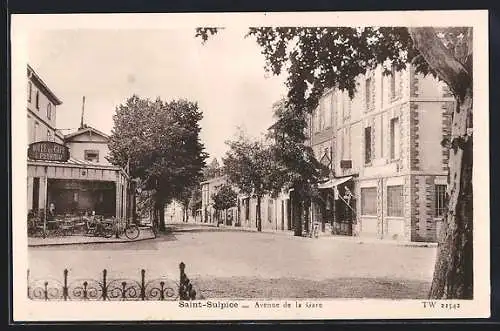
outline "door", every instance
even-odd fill
[[[282,199],[281,204],[281,230],[284,230],[284,202]]]
[[[40,179],[39,177],[36,177],[34,178],[33,179],[32,201],[32,209],[34,213],[38,213],[39,205],[39,199],[40,183]]]

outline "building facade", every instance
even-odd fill
[[[238,219],[238,207],[232,207],[225,211],[218,211],[214,208],[212,196],[217,193],[222,186],[228,183],[227,177],[223,175],[219,175],[202,182],[201,185],[202,202],[201,211],[201,222],[216,224],[220,223],[231,226],[239,226]],[[239,190],[233,187],[236,192]]]
[[[27,71],[27,114],[28,136],[27,175],[27,201],[28,215],[40,216],[43,221],[45,230],[48,220],[55,227],[65,219],[85,214],[94,214],[106,217],[114,217],[122,221],[128,220],[132,215],[134,189],[129,177],[125,170],[108,162],[105,157],[109,151],[107,147],[108,136],[86,125],[74,133],[64,136],[56,130],[56,106],[63,104],[29,65]]]
[[[380,67],[357,78],[357,92],[352,100],[345,92],[334,90],[327,91],[320,100],[319,105],[310,118],[309,141],[317,159],[330,168],[330,178],[319,184],[321,196],[312,206],[312,220],[331,225],[333,233],[409,241],[436,241],[440,229],[446,194],[448,151],[440,142],[450,134],[451,118],[454,101],[446,85],[429,76],[418,75],[412,67],[385,77]]]
[[[56,128],[56,117],[57,113],[56,108],[63,103],[48,87],[33,69],[28,64],[27,69],[27,106],[28,144],[40,141],[52,141],[62,143],[64,139],[62,134]]]

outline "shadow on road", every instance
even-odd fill
[[[336,278],[317,281],[313,280],[289,278],[270,279],[251,277],[234,277],[222,278],[196,277],[192,276],[192,282],[201,299],[225,298],[240,299],[272,299],[295,298],[299,299],[310,298],[368,298],[391,299],[426,299],[430,288],[430,282],[407,280],[396,280],[381,278]]]

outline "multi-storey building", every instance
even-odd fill
[[[90,127],[81,125],[80,129],[74,133],[64,136],[56,129],[57,107],[62,103],[35,71],[28,65],[27,70],[27,121],[28,129],[27,182],[27,208],[30,214],[42,215],[45,223],[47,219],[47,210],[60,216],[80,214],[86,212],[92,212],[106,216],[114,216],[125,221],[132,216],[134,189],[129,177],[125,170],[108,162],[105,157],[109,151],[107,146],[108,136]]]
[[[309,133],[309,144],[313,148],[316,158],[330,167],[330,178],[319,184],[321,194],[312,207],[312,219],[332,226],[334,233],[413,241],[436,241],[444,208],[448,169],[448,153],[446,148],[441,146],[441,141],[450,134],[451,116],[454,100],[446,86],[432,77],[419,75],[411,68],[384,76],[381,67],[357,78],[357,92],[352,100],[345,92],[334,89],[327,91],[320,100],[319,105],[310,118]]]
[[[62,104],[62,102],[48,87],[45,83],[32,68],[28,64],[27,69],[28,84],[27,87],[27,100],[28,144],[39,141],[52,141],[62,143],[64,139],[62,134],[56,129],[56,107]]]

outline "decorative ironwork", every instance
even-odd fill
[[[29,269],[28,272],[28,285],[27,294],[30,299],[46,301],[53,300],[72,300],[76,301],[80,300],[91,301],[103,300],[106,301],[134,301],[157,300],[161,301],[192,300],[196,300],[196,293],[189,279],[185,273],[185,265],[182,261],[179,266],[180,272],[180,277],[179,282],[164,277],[150,280],[146,280],[146,271],[142,268],[139,280],[119,278],[115,279],[108,279],[108,273],[106,269],[102,270],[102,279],[80,279],[69,282],[69,272],[66,268],[63,273],[63,282],[55,279],[39,280],[31,280]]]

